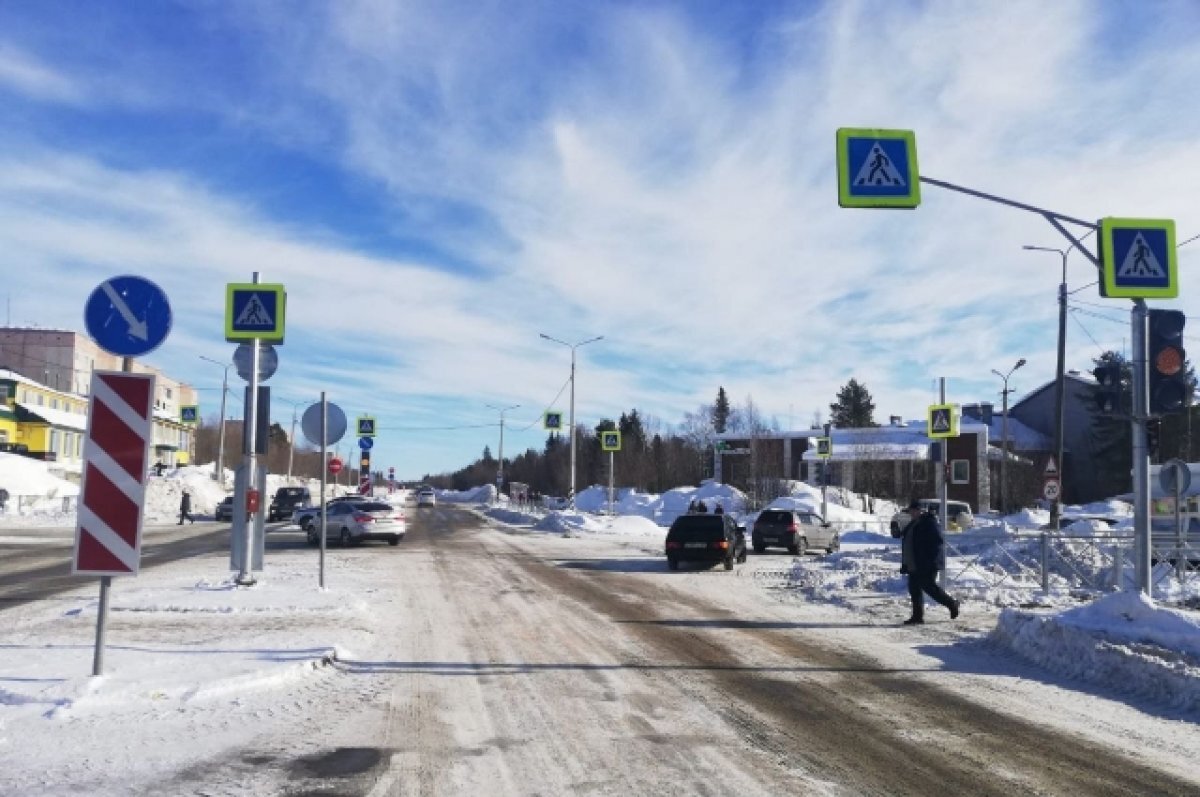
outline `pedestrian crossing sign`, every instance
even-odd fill
[[[621,431],[605,431],[601,433],[602,450],[615,452],[621,449]]]
[[[180,406],[180,424],[194,424],[198,423],[198,405]]]
[[[832,457],[832,447],[831,438],[827,437],[816,438],[816,451],[818,457],[827,459]]]
[[[560,431],[562,428],[562,413],[555,411],[548,411],[544,413],[544,429],[551,431]]]
[[[356,420],[357,435],[361,438],[373,438],[376,434],[376,419],[372,416],[359,416]]]
[[[227,284],[226,289],[226,340],[236,342],[257,340],[282,345],[284,338],[286,295],[282,284],[249,283],[245,284]]]
[[[928,427],[927,436],[932,439],[941,439],[959,436],[959,420],[953,404],[929,405],[928,412]]]
[[[1100,256],[1102,267],[1101,295],[1108,298],[1176,298],[1179,293],[1174,220],[1132,219],[1110,217],[1100,220]]]
[[[914,208],[920,204],[920,185],[914,132],[907,130],[839,128],[836,133],[839,206],[843,207]]]

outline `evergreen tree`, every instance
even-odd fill
[[[718,390],[716,401],[713,408],[713,428],[716,433],[720,434],[725,432],[729,419],[731,410],[728,398],[722,385]]]
[[[1089,433],[1092,438],[1099,492],[1107,496],[1130,491],[1132,487],[1131,475],[1132,465],[1132,434],[1128,417],[1132,404],[1132,366],[1122,354],[1111,350],[1102,353],[1093,363],[1097,366],[1115,363],[1121,367],[1122,378],[1120,407],[1119,412],[1112,415],[1094,414]]]
[[[830,423],[837,428],[865,428],[877,426],[873,417],[875,405],[867,388],[852,377],[848,383],[838,391],[836,403],[830,404]]]

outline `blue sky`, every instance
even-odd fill
[[[1040,217],[928,186],[915,211],[851,210],[837,207],[833,132],[840,126],[914,129],[922,174],[1088,219],[1110,216],[1175,218],[1181,242],[1200,232],[1196,193],[1200,7],[1191,2],[754,2],[345,2],[13,3],[0,6],[0,251],[14,323],[81,329],[85,298],[104,278],[131,272],[157,281],[171,297],[176,317],[171,337],[147,360],[200,387],[204,415],[216,413],[221,371],[199,357],[227,360],[234,347],[223,340],[223,285],[261,277],[287,286],[289,324],[274,387],[274,417],[285,425],[323,390],[350,415],[373,413],[381,426],[374,463],[406,477],[459,468],[499,442],[497,406],[521,405],[506,414],[505,455],[543,445],[539,416],[549,406],[566,411],[570,352],[538,333],[573,342],[604,335],[578,352],[577,419],[588,427],[635,407],[665,431],[725,387],[736,405],[748,399],[782,426],[808,427],[852,376],[873,392],[878,415],[922,416],[943,376],[952,402],[999,401],[999,371],[1029,360],[1010,382],[1019,396],[1053,378],[1061,259],[1021,245],[1068,246]],[[1099,298],[1093,267],[1075,253],[1069,261],[1068,367],[1087,371],[1100,351],[1127,347],[1129,301]],[[1200,243],[1179,249],[1183,299],[1150,303],[1200,314],[1192,279]]]

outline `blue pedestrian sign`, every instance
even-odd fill
[[[199,420],[199,409],[198,405],[180,406],[180,424],[197,424]]]
[[[362,437],[358,439],[358,445],[362,451],[370,451],[373,447],[373,438],[369,437]]]
[[[257,340],[279,344],[284,340],[286,296],[283,284],[246,283],[242,284],[228,284],[226,288],[226,340],[234,342]]]
[[[544,429],[551,431],[557,431],[562,429],[562,413],[557,411],[546,411],[544,414]]]
[[[840,207],[915,208],[920,204],[920,185],[914,132],[905,130],[863,129],[841,128],[837,131],[837,162],[839,201]]]
[[[376,433],[376,422],[374,416],[358,416],[356,423],[357,433],[359,437],[366,438],[374,437]]]
[[[172,315],[169,302],[164,292],[154,283],[141,277],[126,275],[109,278],[93,291],[85,306],[85,325],[89,335],[104,350],[114,355],[124,357],[137,357],[153,351],[165,340],[172,326]]]
[[[1102,267],[1101,295],[1110,298],[1176,298],[1179,292],[1174,220],[1110,218],[1100,220],[1100,251]]]

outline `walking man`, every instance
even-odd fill
[[[935,514],[924,512],[919,501],[913,499],[907,507],[910,521],[897,536],[902,536],[902,561],[901,572],[908,576],[908,589],[912,604],[912,612],[910,618],[904,621],[905,625],[924,624],[924,595],[928,595],[936,601],[949,609],[951,620],[956,619],[959,613],[960,602],[947,594],[937,583],[937,575],[945,566],[944,538]]]
[[[180,516],[178,525],[183,525],[185,519],[194,524],[194,518],[191,512],[191,497],[188,491],[184,489],[180,503]]]

